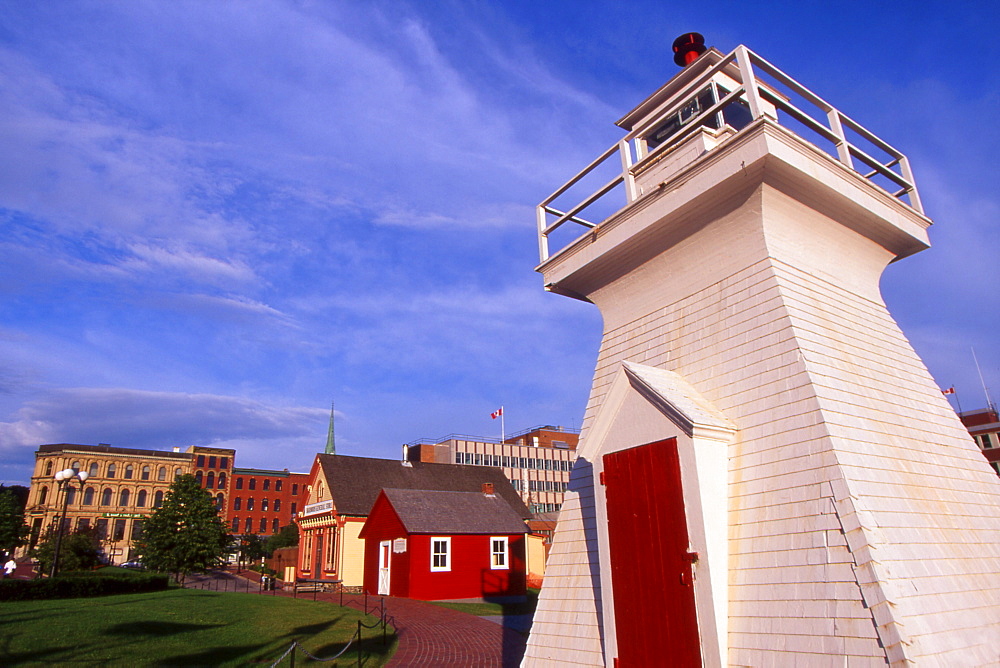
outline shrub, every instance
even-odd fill
[[[165,574],[148,574],[102,575],[98,573],[88,573],[61,576],[53,578],[30,580],[0,580],[0,601],[56,599],[90,597],[117,594],[140,593],[162,590],[169,586],[169,576]]]

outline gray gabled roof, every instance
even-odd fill
[[[404,467],[400,461],[339,455],[317,454],[321,470],[337,511],[340,515],[367,516],[379,493],[383,488],[396,489],[414,489],[436,491],[481,492],[483,483],[492,483],[497,495],[505,500],[515,513],[526,520],[531,514],[500,468],[493,467],[416,462]]]
[[[497,534],[501,535],[527,533],[528,529],[523,520],[504,499],[498,496],[472,492],[436,491],[404,489],[383,489],[384,493],[409,534]]]

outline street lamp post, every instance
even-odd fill
[[[83,484],[88,477],[88,473],[71,468],[67,468],[58,472],[54,476],[58,486],[58,490],[62,491],[63,495],[63,502],[57,530],[53,560],[50,572],[50,577],[55,577],[57,573],[61,544],[61,540],[63,535],[67,509],[69,492],[72,491],[71,482],[73,478],[77,478],[80,482],[80,490],[83,491]]]

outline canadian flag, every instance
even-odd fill
[[[496,419],[501,416],[503,415],[503,407],[500,407],[499,409],[491,413],[491,419]]]
[[[955,394],[955,389],[953,386],[949,388],[941,391],[945,395],[951,395]]]

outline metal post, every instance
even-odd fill
[[[295,668],[295,646],[297,643],[297,641],[293,641],[293,646],[290,655],[290,668]]]
[[[358,657],[357,664],[359,668],[362,666],[361,656],[362,624],[359,618],[357,622],[358,652]]]

